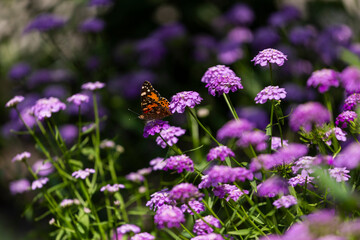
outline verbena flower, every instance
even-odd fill
[[[358,105],[360,102],[360,93],[354,93],[352,94],[345,99],[343,108],[345,109],[343,110],[355,110],[358,106]]]
[[[100,7],[105,7],[109,6],[113,4],[113,0],[90,0],[88,3],[89,6]]]
[[[169,106],[171,113],[176,113],[174,112],[182,113],[184,112],[186,107],[193,108],[197,105],[203,100],[200,96],[199,93],[192,91],[182,91],[184,92],[180,92],[173,96]]]
[[[254,21],[255,17],[255,15],[252,9],[247,5],[243,3],[237,3],[225,14],[225,18],[232,23],[236,25],[243,25],[250,24]]]
[[[305,156],[300,158],[294,163],[295,164],[291,167],[293,173],[296,174],[300,172],[300,170],[305,171],[308,173],[313,173],[312,166],[315,165],[315,161],[318,159],[315,157],[309,156]]]
[[[289,164],[293,163],[296,159],[306,155],[309,150],[305,145],[296,143],[292,143],[287,146],[279,149],[278,152],[274,153],[273,156],[276,160],[277,161],[277,165],[288,164]]]
[[[285,98],[287,93],[286,94],[285,88],[279,88],[279,86],[267,86],[267,87],[260,91],[257,95],[254,100],[255,100],[256,104],[263,104],[267,102],[269,100],[277,100],[283,99]]]
[[[165,205],[175,205],[176,203],[176,201],[172,199],[170,199],[168,190],[167,189],[163,189],[163,190],[156,192],[151,195],[151,199],[146,203],[146,206],[150,208],[151,210],[155,211]]]
[[[225,184],[215,187],[213,190],[214,195],[220,198],[223,198],[227,195],[226,201],[230,201],[230,199],[231,199],[236,202],[242,195],[247,194],[250,192],[248,191],[239,189],[237,186],[228,184]]]
[[[209,93],[214,96],[218,93],[218,95],[222,95],[224,93],[229,93],[230,91],[234,92],[244,87],[241,84],[241,79],[238,77],[236,75],[230,68],[223,65],[218,65],[213,67],[212,67],[207,70],[201,80],[201,82],[207,83],[206,84],[205,88],[208,88]]]
[[[8,101],[5,105],[5,107],[10,108],[16,107],[17,105],[18,104],[22,102],[23,102],[24,98],[23,96],[14,96],[13,98]]]
[[[332,143],[332,141],[330,137],[333,133],[334,134],[337,140],[345,142],[347,140],[346,135],[348,134],[341,129],[342,128],[336,127],[332,129],[331,129],[325,133],[324,139],[326,140],[326,144],[330,146]]]
[[[152,235],[146,232],[142,232],[142,233],[135,234],[134,236],[129,239],[131,240],[155,240],[155,237]]]
[[[124,224],[122,225],[116,229],[117,233],[124,234],[125,234],[129,232],[138,233],[142,232],[141,231],[140,227],[137,226],[133,224]]]
[[[39,189],[40,189],[50,180],[46,177],[42,178],[40,178],[32,182],[31,187],[32,190]]]
[[[152,168],[154,171],[159,170],[163,170],[163,169],[166,165],[166,160],[165,162],[164,158],[157,157],[159,158],[156,158],[150,161],[150,166],[152,166]]]
[[[126,187],[122,184],[114,184],[112,185],[108,184],[105,186],[101,187],[100,191],[102,192],[107,191],[113,193],[119,191],[119,190],[124,188]]]
[[[60,206],[63,208],[68,207],[74,205],[80,205],[80,201],[77,199],[65,199],[61,201]]]
[[[26,151],[24,152],[23,152],[19,154],[17,154],[14,158],[13,156],[12,162],[19,162],[24,161],[30,158],[31,157],[31,153],[30,153]]]
[[[114,141],[106,139],[105,139],[101,141],[100,146],[101,149],[110,149],[115,148],[115,144],[116,145]]]
[[[288,208],[293,205],[297,204],[297,200],[294,196],[290,195],[286,195],[288,196],[283,196],[280,198],[274,201],[273,204],[277,209],[283,207]]]
[[[88,103],[89,101],[89,96],[84,94],[78,93],[71,96],[72,97],[67,98],[67,102],[72,103],[78,106],[80,106],[85,103]]]
[[[336,168],[330,169],[328,170],[331,177],[336,179],[337,182],[344,182],[349,180],[350,176],[348,174],[350,171],[345,168],[347,167],[342,167],[344,168]]]
[[[183,154],[184,155],[172,156],[164,161],[166,161],[166,166],[162,169],[166,171],[171,170],[175,170],[179,173],[183,172],[184,170],[192,172],[194,171],[194,166],[193,162],[187,155]]]
[[[185,222],[185,218],[183,213],[178,207],[167,205],[165,205],[158,209],[154,217],[154,221],[157,225],[159,229],[166,227],[169,228],[176,227],[180,227],[180,223],[184,223]]]
[[[272,136],[274,137],[272,137],[271,148],[273,150],[277,150],[282,147],[281,144],[281,138],[277,137]],[[288,140],[284,140],[284,138],[282,143],[284,147],[288,146]]]
[[[238,43],[226,40],[222,40],[217,46],[217,58],[220,63],[225,64],[231,64],[242,58],[244,55],[243,51],[239,44]]]
[[[252,41],[253,37],[251,30],[245,27],[236,27],[234,28],[228,32],[226,39],[230,42],[236,43],[239,44],[245,43],[249,43]]]
[[[10,192],[13,195],[22,193],[30,190],[30,182],[26,179],[21,179],[17,180],[10,182],[9,186]]]
[[[51,97],[49,98],[44,98],[37,100],[36,104],[31,108],[31,112],[35,117],[37,119],[41,121],[42,120],[46,118],[50,118],[52,115],[52,113],[55,113],[66,109],[66,105],[59,100],[58,98]]]
[[[307,81],[307,86],[309,87],[311,86],[315,88],[319,86],[318,90],[321,94],[328,91],[330,87],[338,87],[339,85],[339,77],[337,72],[331,69],[322,69],[320,70],[314,71],[310,77]]]
[[[209,233],[211,234],[202,235],[191,238],[191,240],[224,240],[224,239],[220,234],[214,233]]]
[[[158,137],[156,139],[157,144],[163,148],[165,148],[168,146],[166,145],[172,146],[178,142],[178,138],[176,138],[185,134],[186,130],[183,129],[179,127],[170,126],[169,128],[161,130]]]
[[[190,200],[201,198],[203,195],[203,194],[199,192],[198,188],[193,185],[194,184],[186,183],[181,183],[179,184],[174,186],[172,189],[169,193],[169,198],[182,203],[185,203]]]
[[[330,119],[330,114],[329,112],[324,106],[317,102],[309,102],[307,103],[298,105],[290,116],[290,118],[289,123],[291,128],[295,131],[300,130],[298,129],[302,128],[306,131],[311,131],[313,125],[317,125],[318,126],[323,124],[329,121]]]
[[[61,126],[60,125],[59,130],[60,134],[64,140],[64,142],[69,144],[74,143],[78,136],[78,128],[76,125],[72,124],[66,124]]]
[[[359,93],[360,91],[360,69],[356,67],[350,66],[349,66],[342,71],[340,75],[341,82],[346,91],[350,94],[353,93]]]
[[[211,215],[209,215],[203,217],[204,221],[202,219],[198,219],[196,220],[192,231],[198,235],[203,235],[208,234],[214,232],[214,229],[212,228],[221,228],[221,225],[219,220]],[[208,224],[212,225],[214,227],[210,227]],[[203,222],[206,221],[207,223]]]
[[[211,149],[210,150],[207,156],[207,161],[211,161],[218,158],[222,161],[225,161],[225,158],[228,157],[235,157],[235,155],[233,151],[229,148],[226,146],[219,146]]]
[[[169,128],[170,126],[167,121],[157,120],[153,120],[155,121],[148,121],[145,126],[144,129],[143,137],[146,138],[150,135],[156,135],[154,134],[159,133],[163,130],[165,130]]]
[[[250,164],[249,169],[252,171],[257,171],[263,168],[266,170],[268,170],[272,168],[277,165],[278,165],[278,162],[274,155],[270,154],[261,154],[254,158],[252,159]]]
[[[105,23],[102,19],[96,18],[90,18],[88,19],[87,19],[80,24],[79,29],[81,32],[90,33],[96,33],[100,32],[104,29],[105,25]]]
[[[275,197],[276,195],[283,194],[287,194],[288,192],[288,187],[285,181],[279,177],[275,176],[276,177],[272,177],[266,180],[257,186],[257,191],[259,196],[264,197]]]
[[[82,85],[81,87],[84,91],[85,90],[93,91],[104,88],[105,87],[105,83],[101,83],[103,82],[95,81],[97,82],[89,82]]]
[[[186,203],[192,208],[190,209],[186,204],[182,204],[181,207],[182,212],[186,212],[190,214],[190,215],[194,215],[193,210],[197,213],[199,213],[205,211],[205,207],[204,204],[196,200],[191,200]]]
[[[268,137],[264,132],[260,131],[247,131],[249,132],[244,132],[240,138],[236,143],[239,146],[244,147],[248,147],[251,145],[255,146],[255,149],[258,151],[262,151],[266,149],[266,141],[268,138]]]
[[[72,173],[72,176],[77,179],[79,178],[84,179],[85,179],[91,174],[95,173],[95,170],[93,169],[87,168],[83,170],[79,170]]]
[[[54,171],[54,167],[51,162],[46,162],[43,160],[38,160],[40,161],[36,161],[33,165],[32,168],[35,173],[40,176],[46,176],[50,174]]]
[[[125,178],[130,181],[136,182],[140,183],[138,182],[143,182],[144,180],[144,176],[141,175],[141,174],[134,172],[127,174]]]
[[[66,21],[64,18],[55,15],[49,14],[42,14],[33,19],[24,29],[24,33],[28,33],[32,31],[46,32],[52,30],[60,28],[65,25]]]
[[[274,63],[278,65],[278,66],[282,66],[287,58],[287,57],[285,54],[278,50],[272,48],[268,48],[259,52],[251,61],[255,63],[253,64],[256,65],[258,64],[263,67],[268,65],[268,63]]]
[[[315,177],[310,177],[306,171],[302,171],[302,173],[294,177],[289,179],[288,183],[293,187],[295,187],[297,185],[304,186],[306,182],[307,184],[310,183],[311,183],[314,178]]]
[[[250,171],[245,168],[238,167],[234,168],[232,168],[228,166],[214,166],[209,170],[207,174],[202,177],[202,181],[199,185],[198,187],[201,188],[207,188],[212,186],[216,187],[220,183],[232,183],[236,181],[245,181],[246,179],[251,180],[253,179],[253,175],[251,171]]]
[[[20,62],[13,65],[8,73],[8,76],[10,79],[17,80],[21,79],[25,77],[31,72],[31,68],[30,65],[24,62]]]
[[[143,176],[148,175],[152,172],[152,168],[150,167],[148,168],[143,168],[138,170],[137,173]]]
[[[245,131],[249,131],[253,129],[254,127],[254,125],[252,123],[245,119],[240,119],[238,120],[232,120],[228,122],[218,130],[217,134],[217,138],[218,138],[221,140],[227,138],[240,138]]]
[[[352,169],[357,168],[360,162],[360,144],[358,143],[351,143],[346,147],[335,157],[334,161],[334,165],[337,167],[345,167],[349,169]]]
[[[342,128],[346,128],[348,123],[350,123],[354,121],[358,117],[356,112],[352,111],[345,111],[341,113],[336,117],[335,123],[336,125],[341,127]]]

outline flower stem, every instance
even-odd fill
[[[235,109],[233,106],[231,101],[227,94],[223,93],[224,98],[233,116],[237,121],[239,118]]]

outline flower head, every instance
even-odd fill
[[[72,176],[77,179],[79,178],[84,179],[85,179],[91,174],[95,173],[95,170],[93,169],[87,168],[83,170],[79,170],[72,173]]]
[[[168,146],[166,145],[172,146],[178,142],[178,138],[176,137],[182,136],[187,131],[179,127],[170,126],[169,128],[163,130],[159,133],[160,137],[159,135],[156,139],[157,144],[163,148],[165,148]]]
[[[253,21],[255,17],[255,15],[253,11],[248,5],[241,3],[237,3],[227,12],[225,16],[227,20],[236,25],[238,25],[251,24]]]
[[[93,91],[104,88],[105,87],[105,83],[101,83],[103,82],[95,81],[97,82],[89,82],[82,85],[81,87],[84,91],[85,90]]]
[[[358,105],[360,102],[360,93],[354,93],[352,94],[346,98],[344,102],[345,102],[344,105],[344,110],[355,110],[358,106]]]
[[[222,161],[225,161],[225,158],[228,157],[235,157],[235,155],[233,151],[229,148],[226,146],[217,146],[219,147],[212,148],[209,152],[207,156],[207,161],[211,161],[218,158]]]
[[[309,103],[301,104],[296,107],[292,114],[291,113],[289,123],[291,128],[296,131],[302,128],[306,131],[311,131],[312,127],[313,124],[317,125],[321,125],[329,121],[330,119],[330,114],[329,112],[324,106],[317,102],[307,102]]]
[[[209,233],[211,234],[202,235],[191,238],[191,240],[224,240],[224,239],[220,234],[214,233]]]
[[[247,194],[250,192],[248,191],[239,189],[237,186],[228,184],[224,184],[216,187],[215,187],[213,191],[215,196],[220,197],[218,198],[223,198],[228,194],[226,201],[230,201],[230,199],[231,199],[236,202],[243,194]]]
[[[7,102],[5,106],[5,107],[10,108],[16,107],[17,105],[17,104],[21,103],[24,99],[24,97],[22,96],[15,96]]]
[[[49,98],[44,98],[37,100],[36,104],[31,108],[31,113],[40,121],[46,118],[50,118],[52,115],[52,113],[55,113],[66,109],[66,105],[59,100],[58,98],[51,97]]]
[[[100,144],[100,148],[105,149],[110,149],[115,147],[115,142],[111,140],[105,139],[103,140],[102,140]]]
[[[273,156],[275,160],[276,158],[277,165],[288,164],[289,164],[293,163],[296,159],[306,155],[309,150],[305,145],[296,143],[292,143],[287,146],[279,149],[278,152],[274,153]]]
[[[63,18],[55,15],[49,14],[42,14],[33,19],[24,29],[24,33],[28,33],[32,31],[46,32],[52,30],[59,28],[66,24],[66,20]]]
[[[268,138],[268,137],[264,132],[260,131],[247,131],[246,133],[245,131],[237,142],[237,145],[243,147],[247,147],[250,145],[254,145],[257,151],[262,151],[266,149],[266,141]]]
[[[173,187],[173,189],[169,192],[169,196],[170,198],[180,202],[184,203],[190,200],[201,198],[203,195],[203,194],[199,192],[198,188],[193,185],[189,183],[181,183]]]
[[[33,164],[32,168],[35,173],[40,176],[46,176],[50,174],[54,171],[54,167],[51,162],[46,162],[43,160],[39,160]]]
[[[274,197],[279,194],[284,194],[288,193],[288,189],[287,184],[284,180],[279,177],[272,177],[266,180],[262,183],[257,186],[257,191],[259,196],[264,197]]]
[[[346,135],[348,134],[341,129],[342,128],[336,127],[332,129],[331,129],[325,133],[324,139],[326,140],[326,144],[330,146],[332,143],[332,141],[330,137],[333,133],[334,134],[337,140],[345,142],[347,140]]]
[[[285,98],[287,93],[286,94],[285,88],[279,88],[279,86],[268,86],[259,92],[255,98],[256,105],[257,104],[263,104],[267,102],[269,100],[277,100],[283,99]]]
[[[74,205],[79,205],[80,203],[81,202],[77,199],[65,199],[61,201],[60,206],[63,208],[68,207]]]
[[[187,155],[183,154],[184,155],[172,156],[164,161],[166,161],[166,166],[162,169],[166,171],[171,170],[175,170],[179,173],[183,172],[184,170],[192,172],[194,171],[194,166],[193,162]]]
[[[89,96],[84,94],[78,93],[71,96],[72,97],[67,98],[67,102],[72,103],[78,106],[80,106],[84,103],[88,103],[89,101]]]
[[[227,138],[240,138],[245,131],[249,131],[254,128],[254,125],[252,123],[245,119],[239,119],[237,120],[232,120],[228,122],[218,130],[217,135],[217,137],[221,140]]]
[[[11,181],[9,186],[11,194],[13,195],[25,192],[29,190],[30,188],[30,182],[26,179],[21,179],[13,181]]]
[[[108,184],[105,186],[101,187],[100,191],[102,192],[107,191],[113,193],[119,191],[119,189],[122,189],[126,187],[122,184],[114,184],[112,185]]]
[[[90,19],[86,19],[84,22],[83,21],[79,27],[79,29],[81,32],[92,33],[96,33],[100,32],[104,29],[105,23],[102,19],[94,18],[88,18]]]
[[[155,237],[152,235],[146,232],[142,232],[142,233],[135,234],[134,236],[129,239],[131,240],[155,240]]]
[[[347,167],[342,167],[344,168],[337,168],[329,169],[329,173],[331,177],[335,178],[337,182],[344,182],[349,180],[350,176],[348,174],[350,171],[345,168]]]
[[[205,188],[213,186],[216,187],[220,183],[232,183],[236,181],[244,181],[247,179],[251,180],[253,179],[253,175],[251,171],[250,171],[245,168],[238,167],[234,168],[232,168],[228,166],[219,166],[215,165],[217,166],[212,167],[207,174],[202,177],[202,181],[199,185],[199,188]]]
[[[184,92],[180,92],[173,96],[169,106],[171,114],[172,113],[176,113],[174,112],[183,113],[184,112],[186,107],[193,108],[197,105],[203,100],[200,96],[199,93],[192,91],[182,91]]]
[[[346,68],[341,72],[340,77],[341,82],[347,92],[347,93],[351,94],[352,93],[359,93],[360,91],[360,69],[356,67],[350,66]]]
[[[205,220],[199,219],[196,220],[194,225],[193,232],[197,234],[198,235],[203,235],[208,234],[213,232],[215,230],[212,228],[215,227],[216,228],[221,228],[221,225],[219,220],[211,215],[209,215],[202,218]],[[213,227],[212,226],[211,228],[208,224],[212,225]],[[206,221],[207,223],[203,222]]]
[[[9,78],[14,79],[12,80],[17,80],[21,79],[25,77],[30,73],[31,69],[31,68],[28,63],[22,62],[20,62],[13,65],[8,73]]]
[[[244,87],[241,84],[241,79],[238,77],[236,75],[230,68],[223,65],[218,65],[213,67],[212,67],[207,70],[201,80],[201,82],[202,82],[206,83],[206,88],[208,88],[209,93],[214,96],[218,93],[218,95],[222,95],[224,93],[229,93],[230,91],[234,92]]]
[[[193,210],[197,213],[199,213],[205,211],[205,207],[203,203],[196,200],[191,200],[187,202],[187,204],[186,204],[181,205],[181,208],[182,212],[186,212],[190,214],[190,215],[194,215],[194,212],[191,210]],[[191,208],[191,209],[186,205],[188,204]]]
[[[285,140],[283,139],[281,144],[281,138],[277,137],[272,136],[274,137],[272,137],[271,148],[273,150],[278,150],[281,146],[282,148],[282,143],[284,147],[288,146],[288,140]]]
[[[31,157],[31,153],[30,153],[26,151],[24,152],[23,152],[19,154],[17,154],[14,158],[13,156],[12,162],[17,162],[24,161],[30,158]]]
[[[345,149],[341,151],[341,153],[337,155],[334,161],[334,165],[337,167],[345,167],[350,169],[354,169],[355,168],[359,165],[360,161],[360,144],[358,143],[350,143]]]
[[[259,65],[263,67],[268,65],[268,63],[275,63],[279,66],[282,66],[287,58],[287,57],[285,54],[278,50],[272,48],[268,48],[259,52],[251,61],[254,62],[254,65],[261,64]]]
[[[357,113],[353,111],[345,111],[338,115],[338,116],[335,121],[335,123],[338,127],[340,125],[341,128],[346,128],[348,123],[350,123],[357,119]]]
[[[299,174],[296,176],[292,178],[290,178],[288,182],[289,184],[290,185],[294,187],[297,185],[304,186],[306,182],[307,183],[311,183],[314,178],[309,176],[307,171],[302,171],[301,174]]]
[[[290,195],[285,195],[287,196],[282,196],[282,197],[273,202],[273,204],[276,208],[280,208],[283,207],[288,208],[293,205],[297,204],[297,200],[294,196]]]
[[[331,69],[323,69],[313,72],[312,74],[308,80],[307,82],[307,86],[319,87],[318,89],[320,93],[323,93],[328,91],[331,86],[335,87],[339,87],[338,73],[335,71]]]
[[[126,175],[126,179],[130,181],[136,182],[140,183],[138,182],[143,182],[144,180],[144,176],[136,172],[131,172],[133,173],[130,173]]]
[[[152,159],[150,162],[150,166],[152,166],[152,168],[154,171],[159,170],[163,170],[163,169],[166,165],[166,160],[165,162],[164,158],[157,157],[159,158]]]
[[[292,171],[294,174],[305,171],[308,173],[313,173],[312,166],[315,165],[315,161],[317,161],[317,158],[315,157],[309,156],[305,156],[300,158],[294,163],[295,164],[291,167],[292,169]]]
[[[249,169],[252,171],[257,171],[263,168],[267,170],[271,169],[272,168],[277,165],[278,165],[278,162],[274,155],[270,154],[261,154],[254,158],[253,158],[250,164]]]
[[[145,126],[143,135],[146,139],[149,135],[156,135],[154,134],[159,133],[163,130],[165,130],[169,128],[170,126],[167,121],[157,120],[153,120],[155,121],[148,121]]]
[[[146,203],[146,206],[150,208],[151,210],[155,211],[165,205],[175,205],[176,203],[176,201],[172,199],[170,199],[168,190],[167,189],[163,189],[162,191],[156,192],[151,195],[151,199]]]
[[[140,233],[141,229],[137,226],[133,224],[124,224],[119,227],[118,227],[116,231],[117,231],[117,233],[121,234],[125,234],[129,232],[138,233]]]
[[[40,178],[32,182],[31,187],[32,190],[34,190],[38,188],[39,189],[40,189],[50,180],[46,177],[42,178]]]
[[[176,227],[180,227],[180,223],[184,223],[185,222],[185,218],[183,213],[178,207],[167,205],[165,205],[158,209],[154,217],[154,221],[160,229],[165,227],[169,228]]]

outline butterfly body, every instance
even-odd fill
[[[142,112],[143,112],[139,117],[140,119],[145,120],[154,120],[161,119],[168,116],[172,115],[169,109],[169,101],[165,98],[160,96],[160,95],[152,86],[150,82],[146,81],[145,81],[142,86],[141,91],[141,104]]]

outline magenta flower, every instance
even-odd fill
[[[224,239],[220,234],[214,233],[209,233],[211,234],[202,235],[191,238],[191,240],[224,240]]]
[[[294,196],[290,195],[285,195],[287,196],[282,196],[282,197],[278,199],[273,202],[273,205],[278,209],[282,207],[288,208],[293,205],[297,204],[297,200]]]
[[[196,233],[197,235],[205,235],[206,234],[212,233],[215,230],[213,229],[215,227],[215,228],[221,228],[221,224],[220,224],[220,221],[216,218],[211,215],[209,215],[202,218],[204,219],[204,221],[202,219],[198,219],[196,220],[193,228],[193,232]],[[212,225],[213,227],[211,227],[208,225],[209,224]],[[204,221],[206,221],[208,224],[206,224]]]
[[[351,94],[352,93],[359,93],[360,91],[360,69],[356,67],[350,66],[346,68],[345,68],[340,75],[341,82],[347,92],[347,93]]]
[[[159,133],[163,130],[165,130],[169,128],[170,126],[167,121],[157,120],[153,120],[155,121],[148,121],[145,126],[144,129],[143,137],[146,138],[150,135],[156,135],[154,134]]]
[[[345,168],[347,167],[342,167],[344,168],[337,168],[329,169],[329,173],[331,177],[336,179],[337,182],[343,182],[348,181],[351,176],[347,174],[350,172],[350,171]]]
[[[255,146],[255,149],[258,151],[262,151],[266,149],[266,142],[268,138],[268,137],[264,132],[260,131],[247,131],[249,132],[244,132],[240,138],[236,143],[238,146],[243,147],[248,147],[251,145]]]
[[[140,233],[141,230],[140,227],[137,226],[133,224],[125,224],[121,225],[121,226],[116,229],[118,230],[116,230],[118,234],[122,234],[123,235],[129,232],[138,233]]]
[[[59,100],[58,98],[51,97],[49,98],[44,98],[37,100],[36,104],[31,108],[31,114],[35,116],[35,118],[41,121],[42,120],[46,118],[50,118],[52,115],[52,113],[55,113],[66,109],[66,105]]]
[[[286,94],[285,88],[279,88],[279,86],[269,86],[265,88],[258,93],[254,100],[255,100],[256,104],[263,104],[267,102],[269,100],[277,100],[283,99],[285,98],[287,93]]]
[[[132,173],[127,174],[125,178],[130,181],[137,182],[139,183],[144,181],[144,176],[136,172],[132,172]]]
[[[184,112],[186,107],[193,108],[200,103],[203,99],[200,97],[199,93],[192,91],[182,91],[184,92],[180,92],[173,96],[171,101],[169,107],[171,113],[176,113],[174,112],[182,113]]]
[[[170,200],[171,199],[184,203],[190,200],[192,200],[200,198],[204,195],[203,194],[199,192],[198,188],[193,185],[194,184],[186,183],[180,183],[172,188],[172,189],[169,193]]]
[[[253,129],[254,127],[254,125],[252,123],[245,119],[240,119],[238,120],[232,120],[228,122],[219,129],[217,133],[217,138],[219,138],[221,140],[227,138],[240,138],[245,131],[249,131]]]
[[[301,169],[301,172],[306,171],[307,173],[311,173],[313,172],[312,168],[314,164],[315,166],[315,161],[317,161],[317,158],[315,157],[309,156],[306,156],[299,158],[294,164],[291,168],[292,168],[292,172],[295,174],[299,173]]]
[[[319,87],[318,89],[320,93],[323,93],[328,91],[331,86],[336,87],[340,86],[339,85],[339,81],[338,79],[339,77],[337,72],[331,69],[323,69],[315,71],[314,71],[310,77],[307,82],[307,87],[313,86],[314,88]]]
[[[80,205],[80,201],[77,199],[65,199],[61,201],[60,206],[63,208],[68,207],[74,205]]]
[[[264,197],[275,197],[276,195],[283,194],[287,194],[288,192],[288,188],[287,184],[284,180],[279,177],[275,176],[276,177],[272,177],[266,180],[262,183],[257,186],[257,191],[259,196]]]
[[[317,102],[309,102],[307,103],[298,105],[290,116],[290,118],[289,123],[291,128],[295,131],[300,130],[298,129],[302,128],[306,131],[311,131],[313,125],[321,125],[329,121],[330,119],[330,114],[329,112],[324,106]]]
[[[112,185],[108,184],[105,186],[101,187],[100,191],[102,192],[107,191],[113,193],[119,191],[119,190],[124,188],[126,187],[122,184],[114,184]]]
[[[30,190],[30,182],[26,179],[20,179],[18,180],[17,180],[10,182],[9,188],[12,195],[19,194]]]
[[[168,190],[167,189],[163,189],[162,191],[156,192],[151,195],[151,199],[146,203],[146,206],[150,208],[151,210],[155,211],[165,205],[175,205],[176,203],[176,201],[172,199],[170,199]]]
[[[184,155],[172,156],[164,161],[166,161],[166,166],[162,169],[166,171],[171,170],[175,170],[179,173],[183,172],[184,170],[192,172],[194,171],[194,166],[193,162],[187,155],[183,154]]]
[[[152,235],[146,232],[142,232],[142,233],[135,234],[134,236],[129,239],[131,240],[155,240],[155,237]]]
[[[256,65],[258,64],[263,67],[268,65],[268,63],[274,63],[278,65],[278,66],[282,66],[287,58],[287,57],[285,54],[278,50],[270,48],[268,48],[259,52],[251,61],[255,63],[253,64]]]
[[[38,160],[40,161],[36,161],[33,165],[32,168],[35,173],[40,176],[46,176],[50,174],[54,171],[54,167],[51,162],[46,162],[43,160]]]
[[[347,140],[346,135],[348,134],[341,129],[342,128],[336,127],[332,129],[331,129],[325,133],[324,140],[326,140],[326,144],[330,146],[332,144],[331,135],[334,134],[337,140],[345,142]]]
[[[14,108],[18,105],[17,104],[21,103],[24,99],[24,97],[22,96],[14,96],[13,98],[8,101],[5,105],[5,107],[10,108]]]
[[[274,137],[272,137],[271,148],[273,150],[277,150],[282,147],[281,144],[281,138],[277,137],[272,136]],[[283,145],[284,147],[288,146],[288,140],[284,140],[283,138]]]
[[[360,144],[358,143],[350,143],[345,149],[341,151],[341,153],[337,155],[334,161],[334,165],[337,167],[345,167],[349,169],[352,169],[357,168],[360,162]]]
[[[71,96],[72,97],[67,98],[67,102],[72,103],[78,106],[80,106],[84,103],[88,103],[89,101],[89,96],[85,95],[85,94],[78,93]]]
[[[354,93],[352,94],[346,98],[344,102],[345,102],[344,105],[344,110],[355,110],[360,102],[360,93]]]
[[[87,168],[83,170],[79,170],[72,173],[72,176],[77,179],[79,178],[84,179],[85,179],[91,174],[95,173],[95,170],[93,169]]]
[[[114,141],[106,139],[105,139],[101,141],[100,146],[101,149],[110,149],[115,148],[116,145]]]
[[[301,157],[307,154],[308,150],[309,150],[305,145],[296,143],[292,143],[287,146],[279,149],[278,152],[274,153],[273,156],[275,160],[276,158],[277,164],[277,165],[288,164],[289,164],[293,163],[296,159]]]
[[[159,170],[163,170],[163,169],[166,165],[166,160],[165,162],[164,158],[157,157],[159,158],[156,158],[150,161],[150,166],[152,166],[152,168],[154,171]]]
[[[229,148],[226,146],[217,146],[219,147],[212,148],[209,152],[207,156],[207,161],[211,161],[218,158],[222,161],[225,161],[225,158],[228,157],[235,157],[235,155],[233,151]]]
[[[159,133],[160,137],[159,135],[156,139],[157,144],[163,148],[165,148],[168,146],[166,145],[172,146],[178,142],[178,138],[176,138],[185,134],[186,130],[183,129],[179,127],[170,126],[169,128],[163,130]]]
[[[93,91],[104,88],[105,87],[105,83],[101,83],[103,82],[95,81],[97,82],[89,82],[82,85],[81,87],[84,91],[85,90]]]
[[[186,203],[197,213],[199,213],[205,211],[205,207],[204,204],[196,200],[191,200]],[[186,212],[190,214],[190,215],[194,215],[193,211],[185,204],[184,203],[181,207],[182,212]]]
[[[335,119],[335,123],[338,127],[340,125],[341,128],[346,128],[348,123],[350,123],[357,119],[357,113],[353,111],[345,111],[343,112],[337,116],[336,121]]]
[[[42,178],[40,178],[32,182],[31,187],[32,190],[39,189],[40,189],[50,180],[46,177]]]
[[[293,186],[294,188],[297,185],[304,186],[306,182],[307,184],[310,183],[311,183],[314,178],[315,177],[310,177],[306,171],[302,171],[302,173],[294,177],[289,179],[288,181],[289,185]]]
[[[185,218],[183,213],[178,207],[167,205],[165,205],[158,209],[154,217],[154,221],[157,225],[159,229],[166,227],[169,228],[176,227],[180,227],[180,223],[184,223],[185,222]]]
[[[213,190],[214,195],[220,198],[223,198],[228,194],[226,201],[230,201],[231,198],[234,202],[238,201],[241,196],[250,192],[248,191],[239,189],[237,186],[228,184],[224,184],[216,187]]]
[[[31,153],[30,153],[26,151],[24,152],[23,152],[19,154],[17,154],[14,158],[13,156],[12,162],[19,162],[24,161],[30,158],[31,157]]]
[[[241,84],[241,79],[238,77],[236,75],[230,68],[223,65],[218,65],[213,67],[212,67],[207,70],[201,80],[201,82],[207,83],[206,84],[205,88],[208,88],[209,93],[214,96],[215,96],[217,92],[219,96],[225,93],[229,93],[230,91],[234,92],[244,87]]]
[[[33,19],[24,29],[24,33],[28,33],[32,31],[46,32],[52,30],[57,29],[65,25],[66,21],[64,18],[55,15],[49,14],[42,14]]]
[[[254,158],[253,158],[250,164],[249,169],[252,171],[257,171],[263,168],[266,170],[268,170],[272,168],[277,165],[278,165],[278,162],[274,155],[268,154],[261,154]]]

